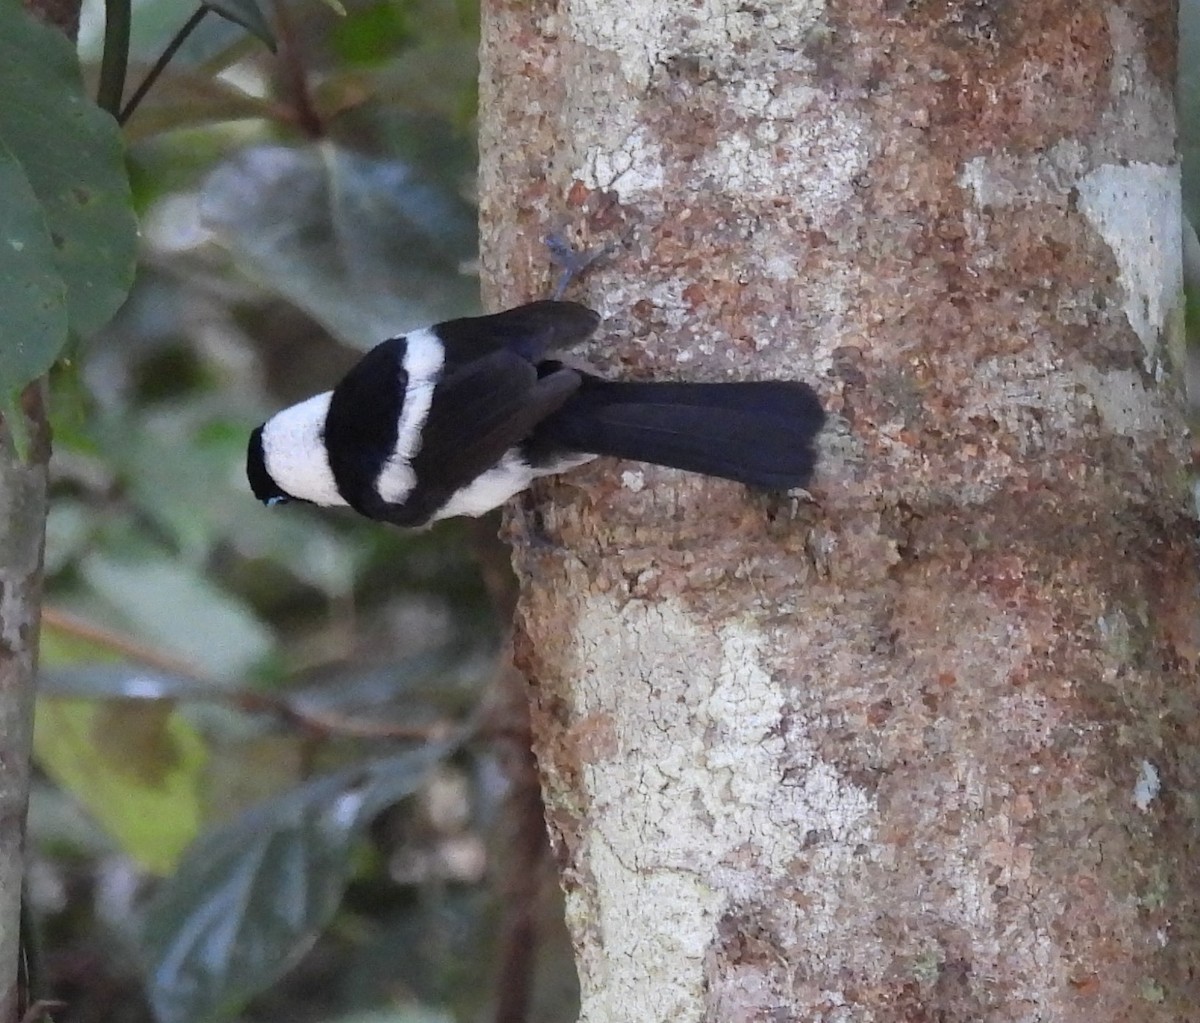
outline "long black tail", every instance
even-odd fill
[[[784,489],[807,485],[817,460],[814,442],[826,419],[815,392],[805,383],[788,381],[721,383],[656,383],[610,382],[584,374],[582,386],[560,410],[539,425],[535,441],[577,451],[637,460],[732,480],[767,489]]]

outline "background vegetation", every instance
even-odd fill
[[[473,1019],[504,1013],[514,960],[502,952],[508,916],[530,908],[505,904],[506,804],[513,790],[488,692],[502,675],[506,562],[493,546],[497,523],[450,523],[414,536],[311,508],[266,511],[247,493],[242,470],[247,431],[277,408],[329,386],[362,350],[403,329],[478,310],[473,191],[477,10],[472,0],[350,2],[342,13],[316,0],[294,0],[257,21],[254,4],[224,3],[202,21],[123,129],[142,247],[131,297],[104,331],[84,330],[52,375],[54,460],[31,833],[30,902],[40,923],[39,988],[66,1003],[55,1019],[106,1021],[244,1019],[415,1021]],[[574,973],[556,915],[554,880],[535,854],[510,869],[533,868],[551,935],[515,963],[535,986],[533,1019],[572,1019]],[[128,95],[191,13],[174,0],[134,4]],[[78,46],[92,95],[103,46],[103,10],[87,6]],[[488,590],[480,557],[499,581]],[[278,45],[274,55],[244,25]]]
[[[473,188],[477,11],[474,0],[352,0],[341,13],[317,0],[291,0],[272,8],[256,39],[253,4],[214,4],[242,21],[208,15],[123,130],[142,243],[136,284],[118,316],[99,334],[86,328],[52,375],[55,453],[31,831],[29,898],[40,924],[41,986],[65,1003],[56,1020],[185,1023],[209,1019],[422,1021],[503,1018],[513,969],[530,974],[534,1020],[574,1019],[574,977],[549,870],[536,852],[511,856],[513,826],[541,841],[540,821],[508,814],[520,777],[495,710],[504,657],[505,562],[491,541],[497,524],[446,523],[410,536],[342,514],[295,508],[267,512],[247,492],[241,472],[247,432],[272,411],[330,385],[361,351],[394,332],[477,309]],[[134,5],[130,81],[139,81],[190,13],[174,0],[146,0]],[[1183,3],[1182,141],[1189,160],[1197,146],[1200,3]],[[540,954],[513,958],[502,940],[531,897],[511,873],[534,871]],[[103,37],[102,10],[88,6],[78,48],[94,95]],[[1188,179],[1187,207],[1195,221],[1199,193]]]

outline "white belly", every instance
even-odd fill
[[[496,466],[477,477],[470,485],[456,493],[447,503],[432,516],[431,521],[457,516],[480,516],[503,504],[516,494],[525,489],[538,477],[563,471],[591,460],[595,455],[573,455],[565,458],[551,466],[533,469],[516,449],[509,451]]]

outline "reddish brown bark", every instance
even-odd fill
[[[534,685],[534,735],[580,961],[584,1020],[825,1019],[1008,1021],[1189,1020],[1200,1002],[1200,823],[1193,794],[1200,782],[1200,570],[1185,485],[1182,393],[1170,351],[1179,334],[1178,173],[1173,130],[1174,9],[1168,3],[1075,4],[633,2],[491,3],[486,6],[482,114],[484,264],[492,305],[507,305],[543,290],[545,230],[575,224],[583,240],[622,237],[625,251],[586,280],[581,294],[607,316],[590,358],[610,373],[711,379],[796,375],[816,384],[832,413],[813,502],[772,498],[662,470],[604,461],[544,490],[513,526],[521,578],[518,654]]]

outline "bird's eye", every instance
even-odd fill
[[[289,503],[288,502],[293,499],[285,495],[276,495],[268,498],[263,502],[268,508],[276,505]]]

